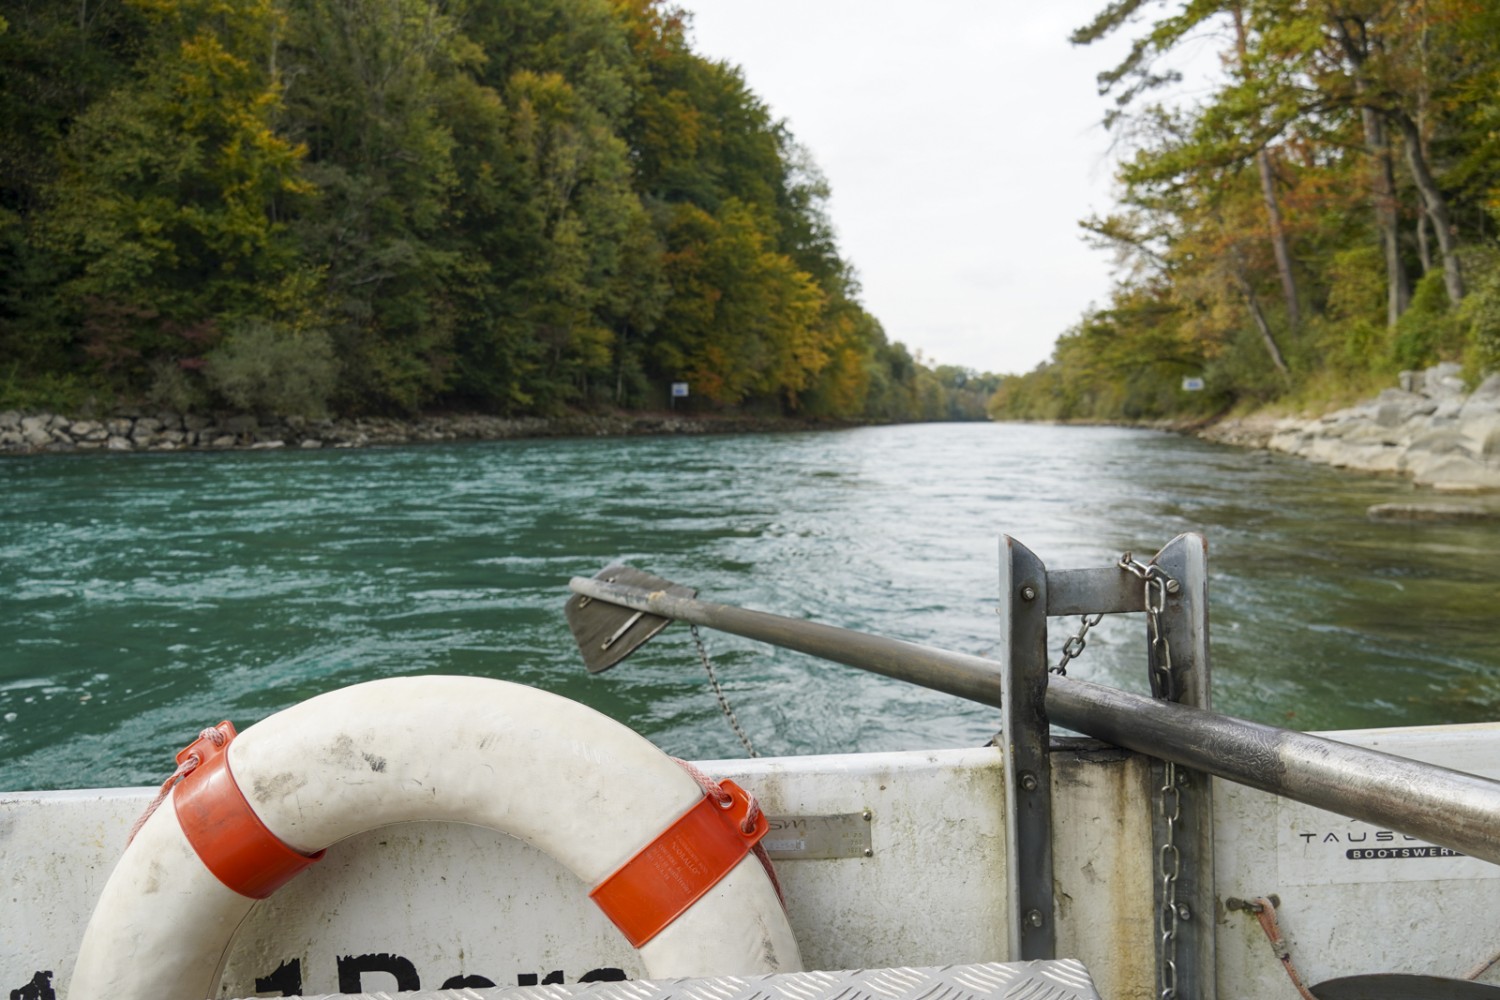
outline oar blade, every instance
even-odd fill
[[[603,672],[620,662],[666,627],[671,619],[622,607],[575,594],[565,604],[565,617],[581,652],[586,668],[591,674]],[[649,574],[629,566],[617,565],[608,567],[595,575],[595,579],[688,598],[696,597],[696,590]]]

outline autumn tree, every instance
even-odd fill
[[[71,265],[64,292],[79,304],[85,352],[102,370],[122,373],[128,384],[141,385],[150,376],[149,361],[192,365],[212,341],[222,320],[273,310],[275,293],[295,260],[281,217],[289,204],[309,192],[297,174],[302,150],[274,129],[281,106],[281,86],[275,58],[284,20],[269,0],[231,4],[213,0],[129,0],[148,25],[131,78],[93,102],[73,123],[61,151],[59,177],[48,189],[47,241]]]

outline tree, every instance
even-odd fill
[[[743,203],[728,201],[718,218],[689,204],[674,209],[664,273],[674,293],[665,308],[663,330],[656,346],[656,360],[662,369],[692,382],[707,399],[719,404],[736,405],[754,393],[784,396],[788,405],[795,410],[798,396],[829,361],[818,323],[824,296],[807,273],[799,271],[788,257],[773,251],[756,215]]]
[[[288,78],[289,132],[307,148],[304,176],[317,188],[318,198],[292,221],[302,258],[318,266],[323,317],[343,364],[342,404],[411,412],[432,399],[443,387],[451,362],[454,315],[446,288],[460,262],[442,240],[454,185],[453,136],[440,119],[441,80],[474,54],[437,0],[290,0],[291,26],[281,54]]]
[[[193,360],[211,340],[217,319],[271,310],[277,286],[294,261],[282,217],[288,205],[309,191],[297,175],[302,149],[274,131],[282,94],[274,57],[284,22],[270,0],[228,4],[213,0],[128,0],[146,21],[146,37],[132,76],[89,106],[73,123],[64,143],[60,175],[48,191],[49,211],[44,227],[50,244],[73,268],[64,293],[84,306],[80,321],[89,335],[84,349],[105,371],[117,370],[139,385],[154,359]]]

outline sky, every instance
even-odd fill
[[[1112,282],[1112,255],[1084,244],[1079,220],[1110,211],[1113,171],[1110,137],[1100,123],[1111,99],[1098,96],[1095,75],[1117,63],[1125,38],[1074,48],[1067,37],[1104,7],[1102,0],[763,0],[677,0],[692,16],[693,51],[741,67],[749,87],[809,150],[832,187],[828,208],[843,257],[859,273],[864,307],[881,321],[890,340],[903,342],[930,365],[951,364],[993,373],[1022,374],[1049,358],[1056,338],[1077,323],[1091,304],[1106,305]]]

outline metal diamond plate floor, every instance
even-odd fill
[[[722,977],[412,992],[327,995],[317,1000],[1100,1000],[1087,971],[1079,961],[1066,959],[1011,963],[993,963],[936,967],[770,974],[750,977]]]

